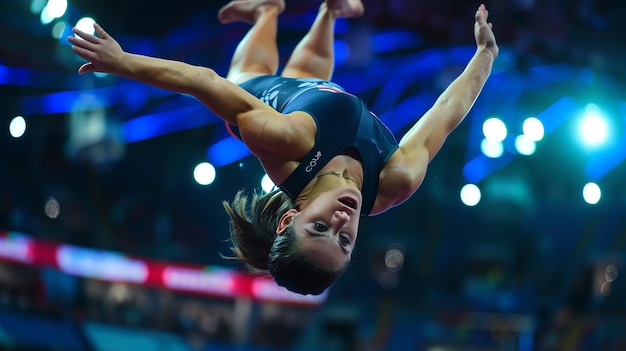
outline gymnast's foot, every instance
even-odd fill
[[[284,10],[285,6],[284,0],[234,0],[229,3],[220,9],[218,16],[219,21],[223,24],[226,24],[239,21],[253,24],[260,9],[266,6],[269,7],[274,7],[278,9],[278,13],[280,13]]]
[[[361,0],[325,0],[328,9],[337,17],[345,18],[358,17],[362,16],[364,12],[364,7]]]

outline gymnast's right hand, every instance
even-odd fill
[[[108,34],[101,26],[96,23],[94,28],[98,36],[86,33],[76,28],[71,29],[77,35],[68,37],[68,41],[72,44],[71,50],[78,55],[89,62],[82,65],[78,70],[79,75],[90,72],[114,73],[120,68],[121,60],[125,53],[117,41]]]

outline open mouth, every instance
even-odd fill
[[[352,198],[348,197],[343,197],[337,200],[341,203],[351,208],[356,210],[357,206],[357,201]]]

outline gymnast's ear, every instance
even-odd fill
[[[278,226],[276,229],[276,234],[279,235],[283,235],[286,230],[293,222],[294,219],[298,212],[296,209],[291,209],[287,211],[281,216],[281,217],[279,221]]]

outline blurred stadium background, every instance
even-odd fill
[[[324,296],[300,298],[277,288],[270,279],[246,275],[241,268],[218,257],[228,253],[228,225],[220,203],[242,188],[261,189],[264,171],[242,146],[231,139],[218,119],[190,97],[173,94],[112,76],[76,75],[80,62],[65,42],[72,26],[99,22],[129,51],[205,65],[225,74],[231,53],[248,26],[217,24],[216,12],[226,1],[167,1],[2,0],[0,8],[0,349],[13,350],[449,350],[626,350],[626,280],[620,276],[626,248],[626,87],[625,4],[618,0],[510,0],[486,2],[501,49],[492,76],[469,116],[452,136],[432,164],[422,187],[408,203],[380,216],[364,219],[352,266]],[[337,63],[335,81],[359,96],[399,135],[421,114],[466,64],[474,49],[472,23],[477,1],[367,0],[365,17],[337,23]],[[283,61],[311,22],[319,1],[287,1],[287,12],[281,17],[280,50]]]

